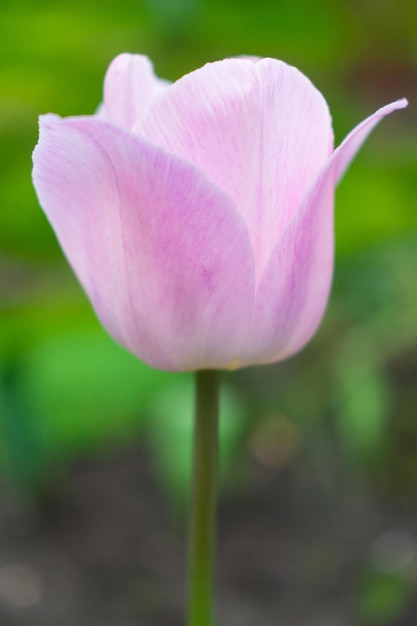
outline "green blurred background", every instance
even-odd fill
[[[329,308],[319,333],[303,352],[286,363],[225,375],[222,443],[225,499],[246,499],[261,475],[274,490],[283,476],[309,476],[308,489],[301,478],[292,485],[293,499],[314,493],[311,511],[327,506],[344,521],[333,530],[339,546],[346,538],[346,521],[355,509],[364,520],[371,502],[385,512],[376,518],[373,534],[387,531],[385,510],[397,520],[398,502],[406,503],[404,517],[392,524],[410,539],[407,566],[381,568],[365,555],[350,581],[343,601],[353,619],[339,624],[398,624],[414,604],[417,562],[413,541],[417,508],[417,132],[415,107],[417,78],[417,5],[407,0],[281,0],[183,0],[38,2],[2,0],[0,13],[0,467],[4,493],[18,493],[42,503],[46,493],[65,498],[73,467],[82,460],[106,458],[137,446],[144,448],[173,519],[181,518],[187,495],[193,383],[188,375],[167,374],[151,370],[117,347],[104,333],[73,276],[38,205],[31,183],[31,152],[37,140],[37,116],[51,111],[64,116],[93,113],[100,101],[104,74],[110,59],[124,51],[149,54],[159,75],[172,80],[210,60],[242,54],[277,57],[300,68],[325,95],[333,115],[336,143],[359,121],[382,105],[404,96],[410,100],[409,108],[390,117],[378,127],[352,165],[337,194],[335,281]],[[324,568],[331,577],[320,558],[313,577]],[[367,533],[358,530],[359,544]],[[0,569],[0,613],[2,594]]]

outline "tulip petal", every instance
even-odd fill
[[[254,251],[257,283],[261,276],[276,242],[299,204],[303,195],[331,153],[333,136],[328,108],[324,99],[307,78],[294,68],[274,59],[263,59],[255,63],[246,59],[227,59],[223,61],[209,64],[183,77],[152,102],[142,120],[134,126],[134,131],[168,151],[196,164],[208,177],[226,191],[234,201],[247,225]]]
[[[170,84],[155,75],[152,63],[147,56],[124,53],[117,56],[111,63],[107,71],[104,84],[104,112],[108,120],[129,130],[133,127],[138,118],[143,115],[153,98]]]
[[[240,359],[242,365],[273,362],[286,358],[301,349],[310,339],[316,331],[324,313],[330,291],[333,269],[333,250],[334,246],[333,217],[334,194],[335,186],[368,135],[382,117],[408,104],[405,100],[400,100],[382,108],[358,125],[335,151],[305,196],[298,209],[276,246],[257,290],[251,326],[246,345]]]
[[[254,285],[253,257],[246,228],[230,199],[195,168],[115,126],[91,117],[62,119],[49,115],[42,117],[40,139],[34,154],[34,182],[40,202],[54,228],[62,247],[92,302],[103,324],[114,338],[147,363],[160,369],[179,370],[228,367],[240,349],[248,328],[253,301]]]

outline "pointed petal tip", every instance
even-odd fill
[[[406,98],[402,98],[386,105],[382,107],[359,124],[351,131],[335,151],[328,163],[333,167],[336,182],[338,182],[343,176],[350,163],[370,133],[381,120],[388,115],[397,110],[402,109],[408,106],[408,102]]]
[[[382,115],[386,115],[396,110],[402,109],[407,107],[409,103],[407,99],[406,98],[402,98],[384,106],[377,110],[376,114]]]
[[[405,108],[407,107],[409,103],[407,99],[407,98],[404,97],[399,99],[392,104],[397,105],[396,108]]]

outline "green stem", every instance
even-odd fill
[[[189,539],[188,586],[188,626],[214,626],[214,580],[215,526],[217,491],[218,453],[218,420],[219,372],[212,370],[196,371],[196,403],[193,462],[193,477]]]

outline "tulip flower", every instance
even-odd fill
[[[333,213],[335,186],[371,130],[386,115],[407,105],[404,99],[385,106],[358,125],[335,151],[330,114],[323,96],[300,71],[274,59],[239,58],[210,63],[171,84],[156,77],[146,56],[122,54],[111,63],[106,76],[103,102],[95,115],[62,119],[53,114],[41,117],[39,142],[34,153],[33,181],[41,204],[56,233],[60,243],[104,327],[121,344],[152,367],[176,371],[196,370],[196,417],[189,549],[189,626],[213,626],[214,519],[216,496],[218,417],[218,370],[280,361],[301,349],[313,337],[325,311],[332,279],[334,238]]]
[[[104,327],[114,339],[151,366],[167,370],[231,369],[282,360],[300,350],[314,334],[325,311],[332,279],[334,238],[333,211],[335,186],[370,131],[382,117],[407,104],[404,99],[385,106],[356,127],[334,152],[330,113],[323,97],[305,76],[296,69],[274,59],[237,58],[210,63],[171,84],[156,77],[147,56],[121,54],[110,64],[105,81],[103,104],[95,115],[62,119],[52,114],[41,117],[39,142],[34,153],[33,178],[39,200],[56,233],[60,243]]]

